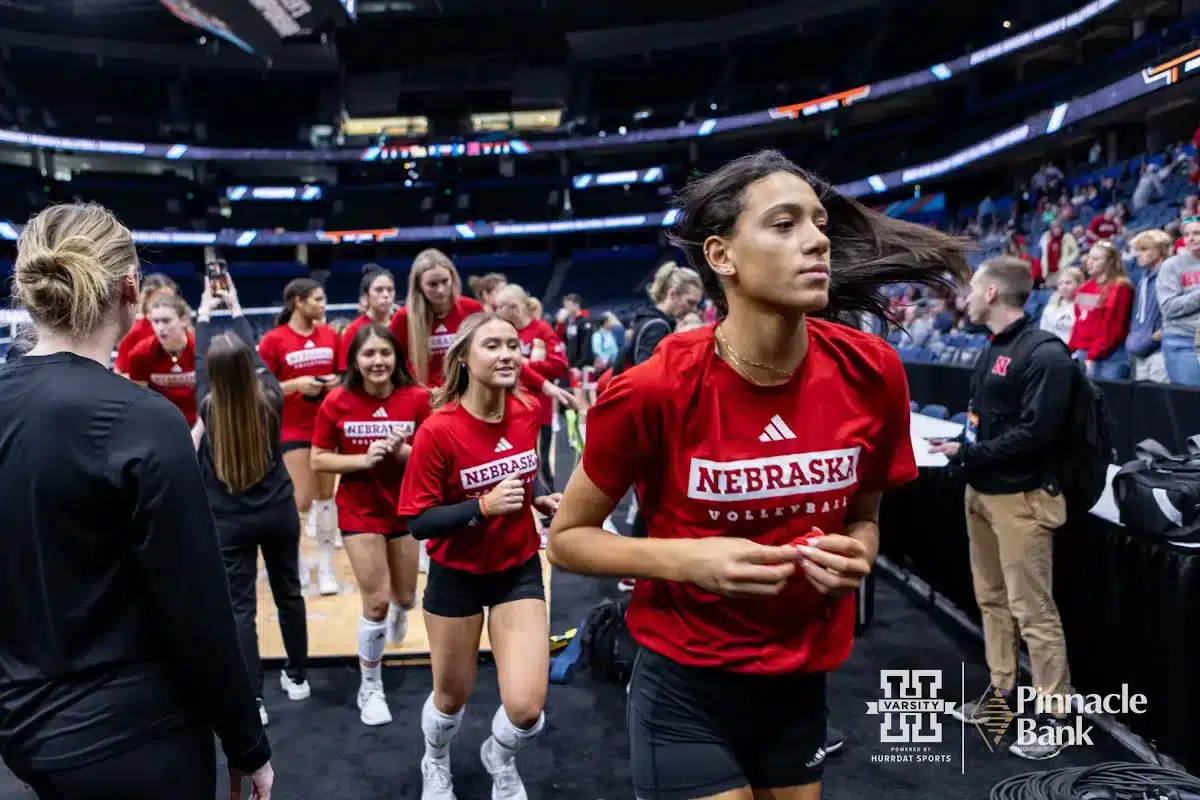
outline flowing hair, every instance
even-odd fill
[[[970,273],[965,257],[971,243],[922,225],[897,220],[872,210],[838,192],[823,179],[803,169],[777,151],[766,149],[735,159],[714,172],[691,181],[679,194],[675,203],[682,212],[680,222],[670,234],[670,242],[682,250],[693,268],[699,272],[705,289],[722,318],[729,312],[723,287],[704,254],[704,242],[711,236],[732,237],[743,208],[744,193],[751,184],[781,171],[798,177],[811,186],[828,212],[831,272],[828,305],[813,315],[856,326],[862,315],[874,316],[894,326],[902,325],[902,309],[893,309],[883,291],[889,285],[908,284],[924,286],[939,292],[950,292]]]
[[[443,385],[432,390],[431,399],[431,407],[436,409],[457,401],[465,394],[470,383],[470,376],[467,359],[477,331],[484,325],[493,321],[499,321],[512,328],[511,323],[492,312],[480,312],[468,316],[459,327],[454,339],[444,358],[443,373]],[[527,405],[528,401],[517,383],[507,391]]]
[[[233,332],[226,332],[214,337],[206,358],[206,370],[211,388],[207,401],[206,427],[212,445],[213,461],[217,478],[233,493],[245,492],[263,480],[271,465],[272,437],[278,435],[279,419],[257,374],[251,347]]]
[[[420,287],[421,277],[427,272],[440,267],[447,270],[451,277],[452,293],[452,304],[457,303],[463,294],[461,278],[451,259],[440,250],[429,248],[418,253],[410,270],[407,299],[408,356],[414,378],[423,385],[428,382],[430,332],[435,321],[434,312]]]

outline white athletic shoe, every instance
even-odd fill
[[[323,553],[317,558],[317,580],[319,593],[324,596],[336,595],[340,593],[340,585],[335,572],[331,559],[328,555]]]
[[[281,687],[286,693],[291,700],[296,701],[307,699],[311,696],[311,689],[309,684],[306,680],[299,683],[292,681],[285,671],[281,671],[280,676],[280,681]]]
[[[496,751],[493,737],[489,736],[481,747],[480,755],[483,765],[492,778],[493,784],[491,796],[492,800],[528,800],[526,791],[515,764],[515,758],[505,758]]]
[[[375,680],[362,680],[357,697],[357,704],[360,710],[360,718],[364,725],[377,726],[392,723],[392,716],[386,700],[382,683]]]
[[[262,700],[260,699],[257,701],[258,705],[258,709],[261,723],[265,728],[269,723],[269,717]]]
[[[421,800],[457,800],[453,790],[449,758],[435,759],[425,756],[421,759],[422,785]]]
[[[339,529],[335,534],[334,545],[335,549],[340,550],[344,548],[343,538]]]
[[[387,639],[389,643],[398,644],[402,642],[407,634],[408,626],[408,610],[389,605],[389,610],[386,622],[387,628]]]

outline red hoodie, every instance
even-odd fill
[[[1090,361],[1098,361],[1109,357],[1118,349],[1128,334],[1134,297],[1133,287],[1127,282],[1115,282],[1102,285],[1091,279],[1081,286],[1075,298],[1075,311],[1076,319],[1071,336],[1069,346],[1072,351],[1085,350]]]

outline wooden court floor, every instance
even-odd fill
[[[361,613],[361,605],[348,557],[343,549],[335,553],[335,565],[342,592],[333,596],[322,596],[317,593],[315,568],[311,559],[315,552],[315,540],[301,535],[301,576],[307,606],[309,659],[353,660],[357,658],[357,626]],[[260,655],[266,661],[283,660],[285,654],[272,595],[261,560],[257,588],[257,621]],[[389,644],[385,658],[386,663],[428,663],[429,645],[420,602],[424,592],[426,574],[419,573],[417,595],[418,605],[409,615],[409,627],[404,641],[399,644]],[[541,558],[548,603],[550,599],[550,566],[543,550]],[[486,625],[481,638],[480,653],[491,652]]]

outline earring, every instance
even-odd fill
[[[733,274],[733,270],[728,268],[722,269],[718,269],[714,268],[714,272],[720,275],[727,276]]]

